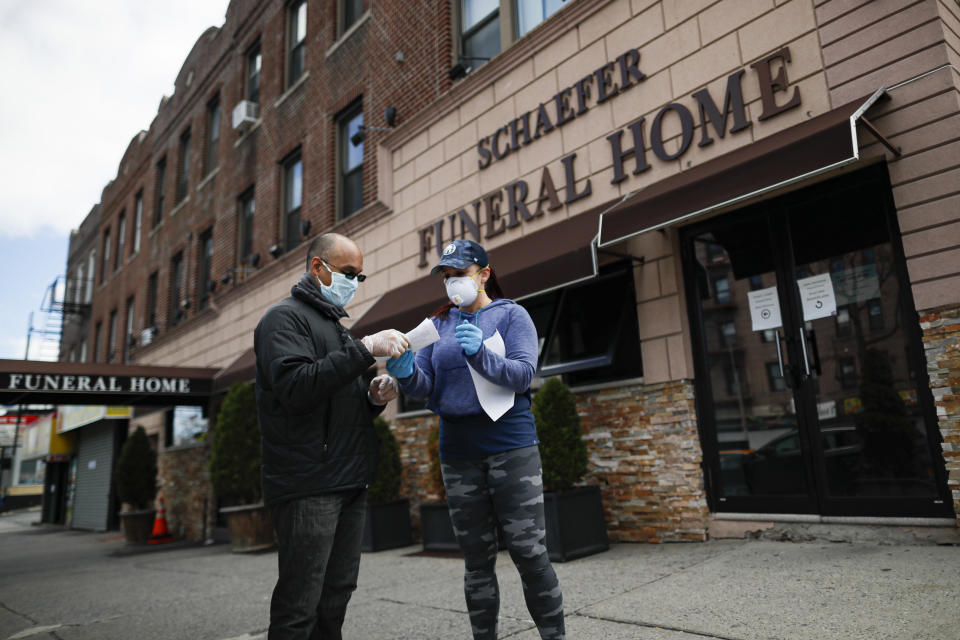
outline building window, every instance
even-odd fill
[[[97,322],[95,326],[93,346],[93,362],[99,362],[100,354],[100,347],[102,328],[102,322]]]
[[[114,270],[118,270],[122,264],[124,254],[125,246],[126,223],[125,216],[125,211],[121,211],[118,221],[117,240],[116,254],[114,261]]]
[[[879,330],[884,328],[884,322],[883,311],[881,301],[878,297],[867,301],[867,306],[869,326],[870,330]]]
[[[168,410],[166,418],[165,439],[165,447],[175,447],[203,440],[209,425],[205,407],[185,406],[175,406],[172,410]]]
[[[250,265],[251,258],[250,257],[253,252],[253,236],[255,207],[254,188],[252,187],[240,196],[239,203],[238,226],[238,251],[237,256],[236,265],[239,269],[245,265]]]
[[[287,87],[291,86],[297,82],[304,72],[304,63],[306,32],[306,19],[307,5],[306,0],[301,0],[290,5],[288,9],[288,70]]]
[[[210,286],[212,282],[211,276],[213,252],[213,246],[212,229],[208,229],[199,236],[200,246],[199,267],[198,272],[199,296],[198,309],[206,309],[209,305],[209,298],[211,290]]]
[[[180,144],[178,162],[176,201],[178,203],[184,200],[188,194],[190,141],[191,135],[189,127],[180,137]]]
[[[156,169],[155,204],[155,211],[153,223],[153,227],[157,226],[161,223],[163,218],[166,165],[166,157],[164,156],[158,163]]]
[[[460,0],[460,52],[463,62],[467,67],[476,68],[499,53],[501,49],[500,34],[500,0]]]
[[[141,190],[137,192],[135,199],[135,217],[133,230],[132,247],[133,247],[132,252],[134,254],[139,253],[141,241],[142,221],[143,199],[143,191]]]
[[[79,305],[85,302],[85,292],[88,287],[88,283],[86,281],[86,274],[84,265],[81,263],[77,271],[77,277],[75,285],[75,295],[74,302]]]
[[[515,0],[517,16],[517,37],[521,37],[527,33],[565,5],[567,0]]]
[[[300,240],[300,228],[302,197],[303,175],[302,160],[299,150],[284,163],[284,188],[283,211],[284,247],[287,252],[297,246]]]
[[[170,277],[170,292],[168,314],[168,326],[173,327],[177,325],[182,318],[181,302],[183,297],[183,251],[176,253],[171,262]]]
[[[854,357],[846,356],[837,357],[837,377],[840,382],[843,389],[850,389],[856,387],[857,383],[857,379],[856,366]]]
[[[721,304],[729,303],[731,299],[731,296],[729,280],[726,276],[714,279],[714,289],[715,295],[714,295],[716,303]]]
[[[149,276],[148,283],[146,317],[146,326],[149,328],[155,328],[157,324],[156,317],[158,298],[158,272],[154,272]]]
[[[110,229],[109,227],[104,231],[103,242],[103,258],[101,268],[101,274],[100,282],[102,283],[106,281],[106,276],[108,272],[110,261]]]
[[[88,265],[86,283],[86,289],[84,299],[85,304],[90,304],[92,300],[93,288],[93,284],[95,279],[96,259],[96,251],[94,248],[90,253],[88,259]]]
[[[736,345],[736,325],[734,320],[723,321],[719,326],[721,343],[724,347],[731,347]]]
[[[521,304],[528,310],[540,337],[538,372],[539,376],[563,375],[564,382],[571,385],[583,384],[643,376],[632,271],[619,263],[603,269],[599,277],[588,282],[525,299]]]
[[[845,306],[842,306],[837,308],[837,313],[835,317],[835,331],[837,337],[849,337],[851,334],[851,319],[849,307]]]
[[[338,120],[340,156],[339,161],[339,183],[340,219],[345,218],[362,208],[363,172],[364,146],[363,140],[357,140],[355,145],[352,139],[354,135],[360,132],[360,128],[363,124],[362,104],[358,104],[343,115]]]
[[[262,61],[260,43],[258,42],[248,51],[246,59],[246,90],[245,94],[248,101],[255,103],[259,103],[260,80]]]
[[[220,98],[218,93],[207,105],[207,137],[206,141],[204,175],[208,175],[211,171],[217,167],[218,159],[218,149],[221,120]]]
[[[109,317],[108,336],[106,360],[107,363],[113,362],[116,355],[117,319],[117,309],[113,309],[110,313]]]
[[[341,25],[340,34],[344,33],[359,19],[363,12],[363,0],[341,0]]]
[[[786,385],[784,377],[780,374],[780,366],[778,362],[767,362],[766,367],[767,377],[770,390],[773,392],[777,392],[786,390]]]
[[[126,305],[126,311],[125,334],[123,345],[123,362],[126,364],[130,362],[131,348],[136,344],[133,336],[134,330],[134,322],[135,300],[134,296],[130,296],[127,300]]]

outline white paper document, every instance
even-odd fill
[[[440,339],[439,334],[433,322],[430,318],[425,318],[417,327],[405,334],[411,343],[411,350],[418,351],[432,344]]]
[[[430,318],[425,318],[418,326],[405,334],[411,344],[410,350],[416,352],[432,344],[440,339],[440,337],[434,324]],[[379,362],[385,362],[391,358],[384,356],[380,356],[375,358]]]
[[[515,399],[515,393],[508,388],[496,385],[485,378],[468,365],[469,370],[473,380],[479,402],[484,411],[492,420],[496,421],[514,405]],[[505,344],[500,334],[497,330],[494,335],[484,341],[485,348],[502,357],[505,353]]]
[[[748,292],[748,299],[753,331],[760,331],[778,328],[782,325],[779,303],[776,286]]]
[[[796,280],[800,293],[804,321],[809,321],[836,315],[837,311],[836,299],[830,273],[808,277]]]

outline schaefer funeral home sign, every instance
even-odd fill
[[[791,59],[789,47],[785,47],[749,65],[752,73],[743,68],[727,76],[724,94],[717,99],[706,89],[696,91],[683,101],[671,102],[660,109],[649,123],[641,117],[623,129],[606,136],[612,158],[611,184],[616,184],[650,170],[653,163],[677,161],[693,146],[695,126],[699,124],[698,147],[706,147],[719,138],[746,130],[754,124],[747,118],[742,89],[744,81],[757,83],[761,100],[760,122],[801,105],[800,87],[790,86],[786,67]],[[427,267],[429,250],[434,247],[439,255],[443,247],[457,235],[456,227],[459,222],[459,238],[469,233],[477,243],[483,238],[492,238],[512,228],[590,196],[592,192],[591,178],[577,188],[577,153],[561,157],[562,176],[554,175],[548,167],[543,168],[538,186],[520,179],[479,198],[470,204],[419,230],[420,267]],[[630,49],[479,140],[476,145],[478,167],[481,171],[525,146],[532,145],[596,106],[630,91],[642,91],[645,78],[638,49]],[[674,152],[665,147],[664,122],[674,131],[676,121],[680,125],[679,146]],[[530,207],[527,203],[531,194],[537,194]]]
[[[205,404],[213,390],[213,379],[218,369],[167,367],[128,366],[78,363],[0,360],[0,404],[136,404],[153,405],[176,404]]]

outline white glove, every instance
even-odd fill
[[[386,374],[382,374],[375,377],[371,382],[368,392],[368,398],[373,404],[380,405],[386,405],[389,401],[398,397],[399,389],[396,379]]]
[[[376,357],[396,357],[401,355],[411,346],[409,341],[405,335],[397,330],[393,329],[387,329],[368,336],[364,336],[361,341],[370,353]]]

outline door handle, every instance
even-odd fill
[[[813,370],[818,377],[822,377],[821,361],[819,354],[818,343],[816,337],[815,330],[811,329],[809,335],[812,353],[813,363]]]
[[[799,330],[805,370],[806,377],[810,377],[810,368],[807,351],[806,339],[805,334],[806,334],[805,327],[801,324]]]
[[[776,343],[776,347],[778,359],[779,369],[781,375],[787,388],[790,389],[794,388],[794,380],[792,370],[788,364],[785,368],[784,364],[781,345],[781,338],[779,330],[775,330]]]

